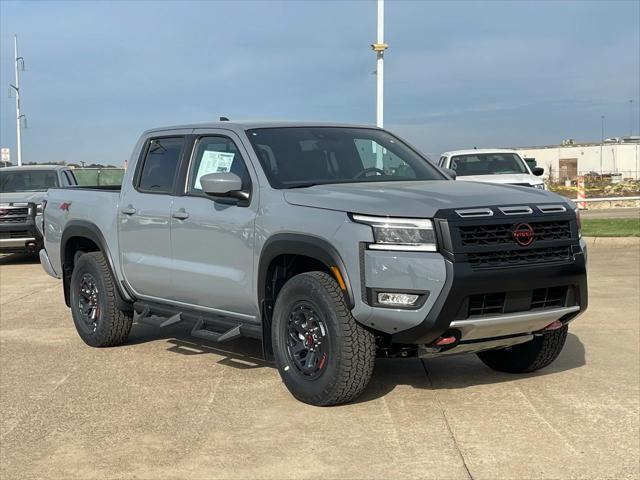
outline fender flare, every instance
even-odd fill
[[[123,310],[128,311],[133,310],[132,302],[135,298],[127,292],[115,274],[115,270],[112,256],[108,248],[107,243],[99,227],[91,222],[79,220],[71,220],[66,225],[61,238],[60,247],[60,256],[63,273],[62,274],[65,300],[67,306],[70,306],[69,293],[69,283],[71,276],[69,270],[70,261],[66,257],[66,253],[67,245],[70,239],[76,237],[86,238],[96,244],[107,260],[108,267],[113,278],[118,296],[118,307]]]
[[[348,273],[345,264],[337,250],[327,240],[313,235],[290,233],[281,233],[271,237],[265,242],[260,255],[257,279],[257,287],[259,306],[266,299],[266,278],[270,263],[279,255],[287,254],[311,257],[320,261],[328,268],[337,267],[344,281],[346,288],[344,292],[346,302],[351,310],[354,306],[354,298]]]

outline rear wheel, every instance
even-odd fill
[[[298,400],[312,405],[325,406],[349,402],[359,396],[368,384],[372,374],[375,357],[375,343],[373,334],[356,322],[345,303],[342,292],[333,278],[325,272],[309,272],[292,277],[283,287],[278,296],[275,306],[272,329],[272,339],[276,363],[282,379],[289,390]]]
[[[85,343],[94,347],[107,347],[122,344],[128,337],[132,323],[132,313],[124,311],[118,308],[115,283],[104,256],[101,252],[90,252],[78,257],[73,270],[70,286],[70,300],[73,319],[78,333]]]
[[[510,373],[526,373],[535,371],[543,368],[551,364],[558,357],[564,346],[568,332],[568,326],[566,325],[559,329],[534,338],[532,341],[504,349],[481,352],[476,355],[488,366],[495,370]]]

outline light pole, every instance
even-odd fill
[[[631,99],[627,102],[629,102],[629,120],[630,122],[629,127],[630,125],[629,135],[630,137],[633,136],[633,99]]]
[[[376,124],[379,128],[383,128],[384,122],[384,107],[383,103],[384,99],[384,66],[383,62],[384,58],[384,51],[389,47],[384,41],[384,0],[377,0],[377,42],[371,45],[371,47],[376,54]]]
[[[14,62],[15,84],[11,84],[10,87],[15,91],[16,101],[16,133],[17,165],[22,167],[22,156],[21,133],[22,120],[26,117],[20,113],[20,98],[19,75],[20,69],[24,70],[24,61],[23,57],[18,56],[18,52],[17,35],[14,35]]]
[[[603,155],[604,135],[604,128],[605,116],[601,114],[601,134],[600,155],[600,174],[602,177],[603,173]]]

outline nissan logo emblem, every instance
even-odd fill
[[[512,231],[513,237],[518,244],[522,246],[528,246],[532,244],[535,238],[535,233],[532,227],[527,223],[521,223],[516,225]]]

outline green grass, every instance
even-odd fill
[[[614,219],[582,219],[582,232],[583,236],[600,237],[640,237],[640,219],[634,218],[618,218]]]

